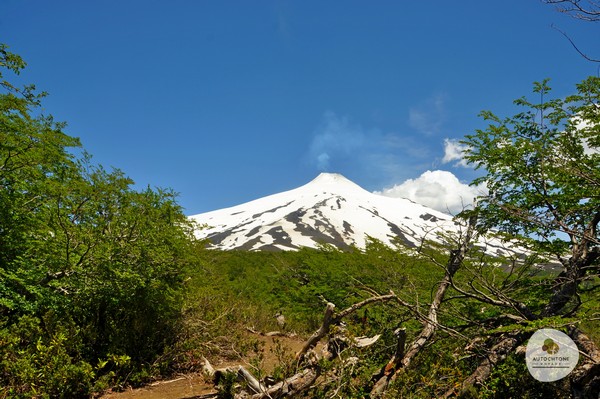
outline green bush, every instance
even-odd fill
[[[33,86],[18,88],[3,79],[4,72],[19,73],[25,66],[23,60],[0,44],[0,208],[0,321],[1,353],[0,389],[4,397],[77,397],[126,380],[139,381],[148,374],[148,370],[179,337],[182,324],[182,311],[185,273],[194,261],[195,247],[191,226],[171,191],[158,189],[134,190],[132,181],[118,170],[108,171],[92,163],[89,155],[78,152],[79,140],[63,133],[64,124],[55,122],[52,117],[43,115],[40,108],[44,93],[38,94]]]
[[[43,320],[32,316],[24,316],[16,323],[0,328],[0,375],[3,382],[0,392],[0,397],[28,398],[32,397],[61,398],[79,397],[89,395],[96,375],[94,368],[90,363],[82,359],[76,354],[81,343],[78,339],[77,331],[60,326],[46,326]]]

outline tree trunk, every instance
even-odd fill
[[[374,397],[380,396],[386,390],[392,375],[396,370],[400,361],[403,359],[405,351],[406,331],[404,328],[399,328],[395,330],[394,334],[397,338],[397,344],[395,353],[390,360],[378,373],[374,375],[372,381],[375,382],[371,390],[371,396]]]
[[[388,363],[383,369],[393,368],[393,372],[383,372],[381,378],[376,382],[371,391],[371,396],[375,397],[379,396],[386,390],[388,385],[397,378],[399,372],[403,369],[408,367],[413,359],[433,336],[438,327],[438,321],[437,317],[439,309],[447,290],[450,286],[454,276],[460,267],[470,247],[470,244],[474,234],[475,219],[471,217],[465,236],[458,249],[451,251],[447,264],[445,274],[437,289],[429,308],[428,314],[424,322],[423,328],[418,336],[403,356],[393,359],[393,364]]]
[[[472,386],[480,384],[488,378],[495,365],[499,362],[503,360],[521,344],[525,339],[521,336],[509,336],[502,339],[498,344],[494,345],[484,359],[477,368],[463,383],[458,396],[465,394]],[[446,392],[443,398],[447,398],[457,394],[453,389]]]
[[[334,303],[327,303],[325,312],[323,322],[319,329],[308,339],[300,351],[296,355],[296,359],[299,364],[304,358],[306,354],[310,349],[314,348],[317,343],[328,333],[333,319],[333,315],[335,307]]]
[[[575,399],[596,398],[600,398],[600,349],[590,338],[577,328],[573,327],[569,332],[569,334],[576,344],[581,354],[579,366],[575,368],[569,377],[571,382],[571,393]]]

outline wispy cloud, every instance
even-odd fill
[[[367,140],[366,134],[361,126],[356,124],[351,123],[348,117],[341,117],[332,112],[326,112],[323,118],[321,125],[317,128],[309,150],[311,160],[321,172],[330,170],[332,160],[342,158],[346,158],[354,155],[362,150]]]
[[[436,94],[418,105],[409,108],[408,122],[411,127],[421,133],[429,136],[437,134],[441,131],[446,114],[445,107],[446,95],[442,94]]]
[[[392,181],[403,180],[414,175],[431,166],[432,159],[434,159],[429,142],[413,135],[395,132],[383,132],[378,128],[373,126],[365,127],[348,116],[341,116],[333,112],[326,112],[315,130],[307,152],[307,160],[310,165],[320,171],[336,172],[348,174],[356,178],[362,177],[373,186],[386,184]]]

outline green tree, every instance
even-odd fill
[[[75,168],[73,156],[69,153],[69,149],[79,146],[79,141],[62,133],[63,124],[55,123],[51,116],[35,115],[45,93],[36,94],[34,85],[18,89],[3,78],[3,68],[9,73],[18,74],[25,65],[20,57],[8,52],[5,45],[0,45],[0,86],[4,90],[0,95],[0,291],[0,316],[23,312],[27,307],[30,311],[40,293],[24,280],[33,277],[31,269],[24,274],[18,263],[26,262],[26,255],[32,248],[30,243],[42,240],[50,234],[41,215],[48,210],[48,196],[47,187],[52,184],[59,184],[61,176],[66,170]]]
[[[560,324],[569,325],[569,333],[584,352],[593,353],[598,350],[573,323],[573,318],[585,324],[586,312],[593,312],[599,302],[597,291],[600,272],[600,241],[598,233],[600,218],[600,99],[600,78],[591,77],[577,85],[577,93],[562,99],[548,99],[550,89],[547,81],[534,84],[534,92],[541,100],[535,104],[522,97],[514,102],[526,110],[504,119],[488,111],[482,114],[490,126],[465,137],[466,159],[484,174],[472,184],[485,184],[490,193],[481,197],[475,209],[463,214],[477,217],[480,232],[498,234],[529,249],[542,258],[542,263],[554,262],[561,265],[561,272],[538,276],[540,262],[533,257],[525,261],[513,260],[505,277],[489,268],[489,262],[478,262],[482,266],[468,268],[468,284],[453,281],[453,288],[463,296],[495,308],[502,316],[490,318],[489,322],[518,323],[503,328],[504,338],[489,341],[487,348],[490,354],[467,380],[465,386],[489,377],[492,368],[528,338],[527,332],[532,329]],[[587,357],[583,364],[569,377],[573,394],[584,395],[600,390],[600,382]]]
[[[522,244],[552,257],[564,267],[556,282],[551,299],[541,312],[541,317],[572,313],[579,306],[577,294],[579,285],[583,282],[597,277],[599,272],[600,242],[597,228],[600,221],[600,99],[600,78],[590,77],[577,86],[578,93],[565,99],[545,99],[550,90],[546,81],[536,84],[534,90],[543,99],[536,105],[522,98],[515,103],[528,109],[511,118],[501,119],[490,112],[483,112],[484,119],[493,122],[488,128],[467,136],[463,143],[467,146],[467,160],[485,173],[472,184],[486,184],[490,194],[480,199],[477,209],[480,225],[484,230],[495,229],[519,240]]]
[[[180,328],[184,274],[193,260],[195,248],[191,225],[183,213],[172,191],[159,189],[133,190],[132,181],[119,170],[107,171],[91,162],[90,156],[78,150],[80,141],[63,133],[64,125],[41,113],[40,108],[44,93],[37,93],[32,85],[18,88],[5,79],[5,74],[18,74],[25,66],[23,60],[0,44],[0,360],[0,396],[70,397],[84,394],[130,375],[130,378],[156,360],[163,350],[175,341]]]

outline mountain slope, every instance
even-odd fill
[[[236,206],[196,215],[189,218],[206,227],[197,231],[198,238],[208,238],[214,247],[223,249],[262,250],[295,250],[301,247],[316,247],[321,243],[328,243],[342,249],[352,246],[364,248],[367,235],[377,239],[388,245],[398,242],[409,247],[417,247],[423,238],[435,239],[435,234],[444,230],[456,231],[458,227],[453,221],[451,216],[415,203],[407,199],[386,197],[368,192],[339,174],[323,173],[309,183],[298,188],[265,197]],[[501,249],[487,247],[495,253]]]

